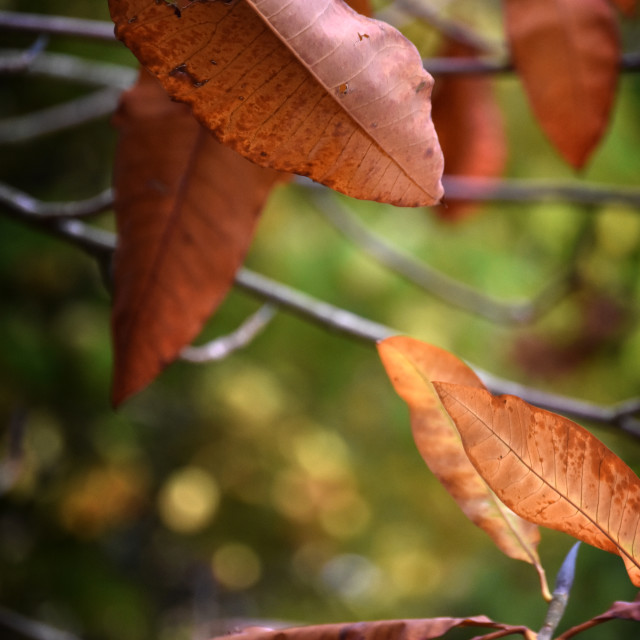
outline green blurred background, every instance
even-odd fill
[[[223,630],[221,619],[257,618],[311,623],[347,620],[485,614],[502,621],[540,627],[545,611],[534,570],[497,552],[485,534],[468,523],[423,464],[412,442],[406,407],[393,392],[374,349],[281,312],[254,344],[221,362],[198,366],[179,362],[117,412],[110,408],[109,298],[94,260],[63,242],[2,215],[0,229],[0,461],[0,605],[90,640],[203,639]],[[484,206],[461,224],[444,223],[430,210],[409,210],[343,199],[345,205],[381,235],[433,266],[497,298],[517,299],[535,294],[576,255],[581,287],[536,324],[524,327],[501,326],[446,305],[371,261],[341,236],[314,209],[303,186],[279,186],[268,204],[246,266],[333,303],[448,349],[497,375],[605,405],[640,394],[639,264],[640,212],[620,206],[587,207],[553,203]],[[116,136],[106,118],[26,143],[0,146],[0,179],[43,200],[72,200],[91,196],[108,186]],[[637,187],[640,174],[640,77],[629,73],[622,79],[612,127],[580,180]],[[494,84],[507,121],[510,177],[568,179],[576,177],[559,160],[534,123],[517,78],[501,75]],[[632,600],[636,594],[618,557],[583,546],[564,627],[600,613],[614,600]],[[83,84],[19,75],[2,77],[0,116],[7,119],[88,93]],[[4,1],[1,8],[108,20],[106,0]],[[135,67],[132,55],[121,45],[54,36],[47,49]],[[202,340],[233,330],[260,303],[235,290],[205,329]],[[500,4],[455,1],[447,8],[495,36],[500,30]],[[591,424],[592,430],[639,472],[639,439]],[[573,540],[545,529],[540,551],[551,582]],[[423,24],[407,21],[402,26],[427,56],[437,50],[438,36]],[[630,638],[639,633],[631,623],[616,622],[583,634],[583,638]],[[19,470],[8,464],[11,421],[22,421],[25,437]],[[29,47],[34,36],[0,33],[3,47]],[[627,45],[640,41],[637,20],[624,23]],[[110,213],[96,223],[113,229]]]

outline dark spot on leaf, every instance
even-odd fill
[[[174,68],[173,70],[169,72],[169,76],[173,77],[177,76],[181,74],[185,74],[187,73],[186,68],[186,63],[182,63]]]
[[[338,93],[345,95],[349,92],[349,87],[347,83],[341,83],[338,87]]]
[[[267,155],[268,154],[264,151],[263,150],[260,154],[261,157],[266,157]]]
[[[138,17],[136,16],[132,16],[128,21],[129,24],[135,23],[138,19]]]
[[[241,101],[243,101],[245,99],[244,96],[240,96],[237,98]]]
[[[215,60],[211,59],[210,62],[213,65],[217,65],[217,62]]]
[[[426,151],[425,152],[425,156],[426,158],[430,158],[433,156],[434,152],[432,147],[428,147]]]
[[[203,86],[209,82],[209,79],[208,79],[201,81],[193,82],[193,86],[196,88],[199,88]]]
[[[423,80],[417,86],[415,90],[416,93],[418,93],[424,89],[427,85],[428,84],[427,82]]]

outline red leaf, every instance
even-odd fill
[[[432,116],[444,156],[447,175],[493,178],[500,176],[506,164],[507,146],[502,114],[495,98],[491,79],[485,76],[452,74],[443,76],[436,82],[432,99]],[[474,212],[476,205],[459,201],[437,206],[435,210],[441,217],[450,220],[457,220]],[[478,52],[467,45],[452,41],[445,43],[440,57],[474,57]]]
[[[113,122],[120,132],[114,172],[115,206],[119,237],[114,266],[114,303],[112,321],[115,366],[112,396],[115,406],[147,384],[198,334],[206,319],[223,300],[251,241],[257,219],[271,188],[281,174],[254,165],[218,142],[197,123],[186,106],[172,102],[154,79],[144,72],[134,88],[124,94]]]
[[[582,167],[599,142],[608,124],[615,97],[619,70],[620,50],[619,36],[614,12],[607,0],[505,0],[505,20],[515,66],[522,80],[532,108],[540,125],[550,140],[566,161],[576,168]]]
[[[535,634],[526,627],[494,622],[486,616],[475,616],[466,618],[454,618],[446,617],[426,619],[403,619],[317,625],[279,629],[271,629],[263,627],[250,627],[238,633],[220,637],[226,640],[405,640],[409,639],[430,640],[441,637],[452,629],[460,627],[476,627],[498,629],[496,633],[490,636],[494,638],[515,634],[520,634],[528,640],[535,640]]]

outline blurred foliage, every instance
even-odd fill
[[[502,556],[483,533],[469,525],[424,466],[411,440],[407,411],[390,387],[374,350],[282,313],[251,346],[221,362],[201,366],[176,362],[152,386],[115,413],[108,404],[110,370],[109,297],[93,259],[59,241],[5,217],[0,217],[0,601],[1,605],[89,639],[134,640],[204,637],[220,630],[221,618],[261,618],[313,622],[395,617],[486,614],[502,621],[540,627],[545,611],[533,569]],[[594,208],[554,203],[485,206],[463,224],[447,225],[425,210],[398,210],[373,203],[344,202],[374,230],[430,264],[498,298],[513,299],[533,295],[578,252],[579,290],[533,326],[509,329],[449,307],[378,266],[337,234],[308,203],[301,186],[278,187],[265,213],[247,265],[326,300],[446,348],[499,375],[595,402],[612,403],[640,393],[639,297],[640,221],[637,211],[615,206]],[[25,144],[0,147],[0,173],[5,181],[45,200],[85,198],[108,186],[115,139],[107,118]],[[640,78],[630,74],[621,82],[615,118],[606,140],[581,178],[585,181],[636,184],[640,170]],[[509,131],[511,177],[571,177],[534,125],[516,78],[501,76],[495,80]],[[634,594],[619,557],[583,547],[565,625],[577,623]],[[0,116],[21,114],[86,93],[85,88],[60,81],[19,77],[3,78]],[[49,49],[133,66],[134,60],[120,45],[54,37]],[[235,291],[204,330],[203,340],[234,329],[259,303]],[[106,2],[32,0],[29,11],[107,19]],[[573,540],[545,530],[540,552],[551,580]],[[640,465],[639,441],[611,429],[593,429],[638,472]],[[600,627],[582,638],[629,638],[629,626],[622,623]],[[2,46],[29,46],[33,37],[0,33]],[[12,433],[24,433],[18,464],[11,461]],[[433,40],[424,24],[408,25],[417,39]],[[25,10],[24,4],[10,0],[7,9]],[[469,15],[487,19],[477,7]],[[107,214],[98,223],[113,225]]]

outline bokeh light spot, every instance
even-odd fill
[[[214,478],[204,470],[197,467],[186,467],[171,474],[162,487],[158,497],[158,507],[160,515],[165,525],[172,530],[182,533],[193,533],[202,529],[209,523],[216,511],[219,503],[220,493],[218,486]]]
[[[212,561],[212,567],[215,578],[225,587],[230,590],[242,590],[250,587],[257,583],[262,573],[262,565],[259,557],[251,547],[238,543],[229,543],[218,549],[214,554]]]

